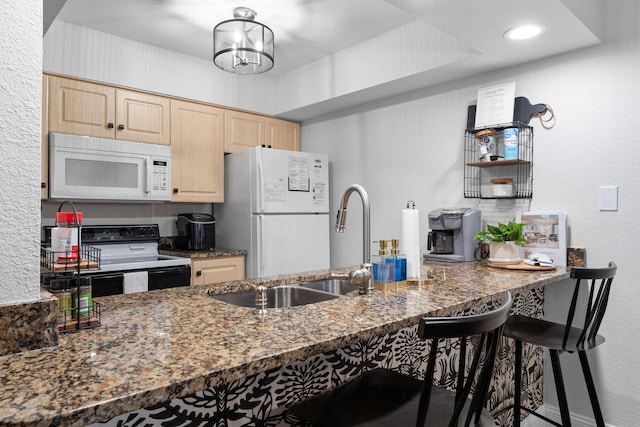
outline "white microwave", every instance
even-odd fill
[[[56,133],[49,133],[49,196],[53,199],[114,200],[139,201],[169,201],[171,197],[171,146]]]

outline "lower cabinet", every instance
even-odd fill
[[[225,257],[198,259],[192,259],[191,280],[191,285],[200,285],[223,282],[237,280],[243,280],[245,277],[245,264],[243,256],[231,256]]]

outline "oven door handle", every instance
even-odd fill
[[[149,274],[165,274],[169,273],[180,272],[185,270],[189,268],[190,267],[186,265],[184,266],[178,266],[163,268],[154,268],[148,271]]]
[[[104,279],[113,279],[124,278],[123,273],[118,273],[106,274],[96,273],[98,274],[93,274],[88,276],[89,278]]]

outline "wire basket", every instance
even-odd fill
[[[100,261],[101,249],[85,245],[83,245],[80,250],[76,251],[64,252],[54,251],[49,247],[41,246],[41,267],[51,272],[76,272],[81,270],[96,269],[100,269]]]
[[[68,332],[83,329],[93,328],[99,326],[101,322],[101,307],[99,303],[94,302],[89,306],[87,308],[87,313],[84,313],[82,309],[73,308],[59,309],[59,315],[58,328],[59,332]],[[77,313],[81,311],[79,315]]]
[[[92,295],[91,276],[81,275],[82,270],[99,269],[100,265],[101,249],[86,245],[80,245],[81,231],[81,218],[72,202],[63,201],[58,210],[59,214],[64,203],[69,203],[73,210],[73,218],[76,219],[77,237],[78,246],[72,246],[70,251],[54,251],[51,247],[41,246],[41,267],[53,274],[48,286],[50,291],[58,300],[58,332],[65,332],[95,327],[100,325],[100,304],[93,302]]]

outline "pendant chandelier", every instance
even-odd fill
[[[234,19],[221,22],[214,27],[213,34],[214,51],[213,60],[214,64],[223,70],[238,74],[256,74],[266,72],[274,66],[274,38],[272,30],[268,27],[254,20],[256,13],[250,9],[243,6],[233,9]]]

